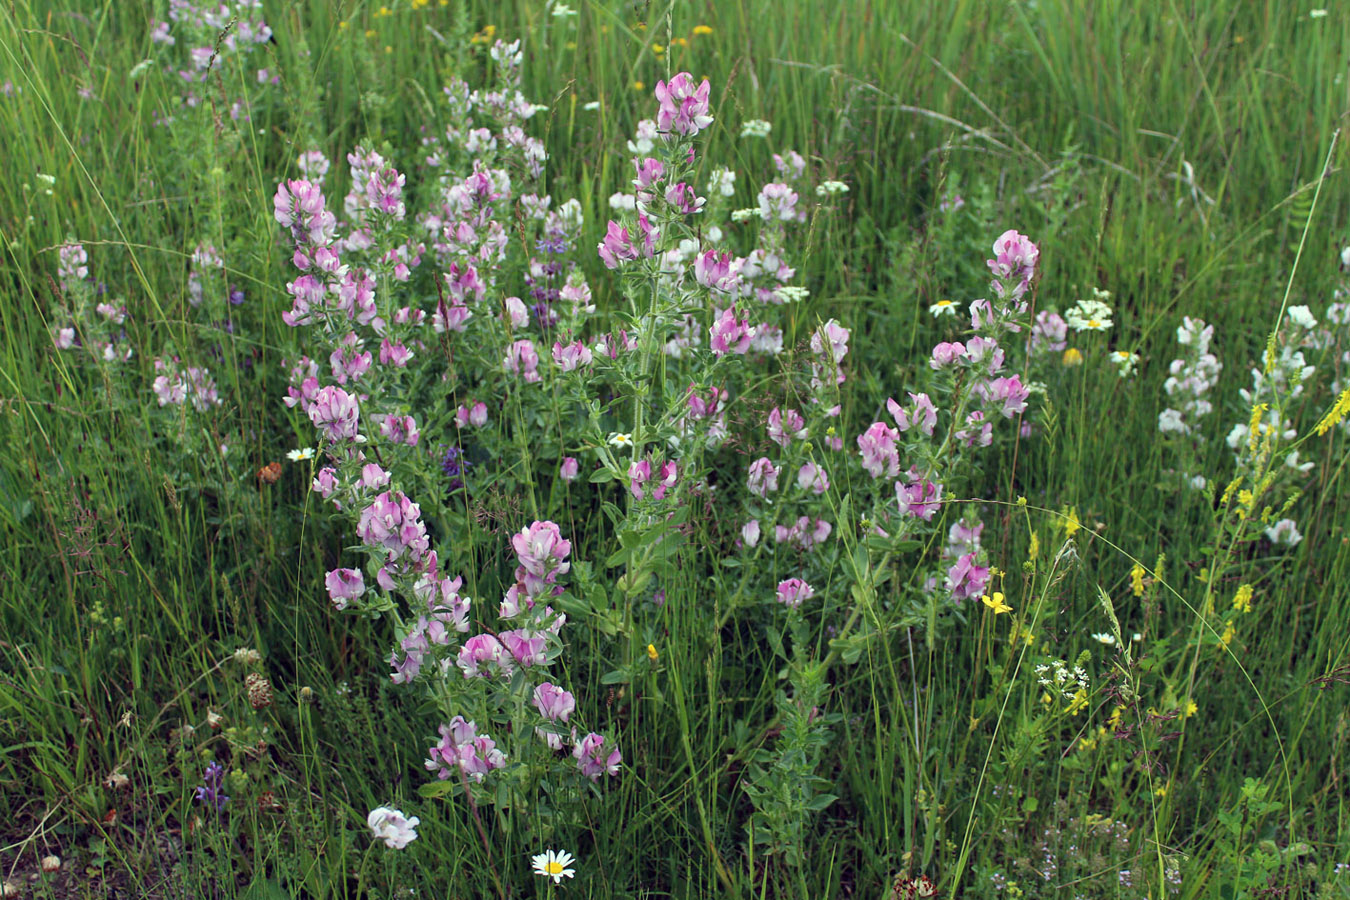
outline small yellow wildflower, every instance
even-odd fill
[[[1076,348],[1070,347],[1063,352],[1062,363],[1066,367],[1071,366],[1077,366],[1083,364],[1083,354]]]
[[[1168,790],[1168,785],[1165,784],[1158,787],[1154,792],[1155,796],[1160,798],[1164,798],[1167,794]]]
[[[659,654],[654,645],[649,643],[647,646],[646,651],[649,659],[654,662],[659,658]]]
[[[713,33],[713,29],[709,26],[705,25],[697,25],[692,30],[692,34],[696,36],[709,35]]]
[[[1235,630],[1232,621],[1228,621],[1225,626],[1225,629],[1220,638],[1225,647],[1230,646],[1234,636],[1235,636]]]
[[[645,31],[647,28],[647,24],[644,22],[638,22],[636,26],[637,30],[641,31]]]
[[[1075,694],[1069,706],[1066,711],[1070,716],[1075,716],[1088,706],[1088,697],[1085,691],[1080,688]]]
[[[1000,614],[1007,613],[1012,611],[1012,607],[1005,602],[1005,595],[1001,592],[996,591],[992,596],[988,595],[982,595],[982,603],[992,610],[996,616]]]
[[[381,6],[376,13],[376,17],[386,17],[392,15],[392,11],[386,6]]]
[[[673,40],[673,43],[683,48],[688,46],[688,39],[682,37],[678,37]]]
[[[1113,730],[1119,730],[1123,723],[1123,719],[1124,707],[1117,705],[1113,709],[1108,719],[1108,726]]]
[[[645,90],[645,83],[640,80],[635,80],[632,84],[633,89],[636,91],[641,91]]]
[[[383,51],[387,54],[392,54],[393,50],[392,46],[386,45]]]
[[[1065,533],[1066,538],[1072,537],[1077,531],[1081,529],[1081,523],[1075,508],[1071,507],[1066,507],[1062,510],[1063,518],[1061,525]]]
[[[1144,578],[1146,570],[1137,562],[1132,566],[1130,574],[1131,586],[1132,593],[1136,597],[1143,597],[1145,588],[1144,583]]]
[[[1242,613],[1250,613],[1252,609],[1253,588],[1249,585],[1243,584],[1238,589],[1233,601],[1233,608]]]
[[[345,30],[349,27],[347,20],[339,21],[338,26],[339,30]]]
[[[1037,559],[1039,555],[1040,545],[1039,538],[1037,534],[1033,532],[1031,536],[1030,544],[1028,552],[1028,558],[1033,561]]]
[[[369,39],[372,39],[376,37],[378,33],[373,29],[369,29],[365,31],[364,36]]]
[[[1188,699],[1185,704],[1184,715],[1185,718],[1190,718],[1198,712],[1198,704],[1192,699]]]
[[[665,47],[658,43],[652,43],[651,46],[652,52],[657,55],[663,54],[665,51]]]

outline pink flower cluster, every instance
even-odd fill
[[[472,781],[481,783],[489,772],[505,767],[506,757],[489,736],[478,733],[476,724],[456,715],[449,724],[440,726],[441,740],[429,749],[429,757],[424,763],[428,771],[436,773],[438,779],[445,780],[455,776],[456,772]]]
[[[219,397],[217,387],[208,370],[202,367],[180,367],[178,359],[165,360],[157,358],[153,363],[157,375],[152,384],[152,389],[158,400],[159,406],[181,405],[189,401],[198,412],[204,412],[212,406],[219,406],[222,402]]]

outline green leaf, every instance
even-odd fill
[[[417,790],[418,794],[425,799],[436,799],[450,795],[455,791],[458,786],[453,780],[438,780],[421,784]]]
[[[257,878],[239,896],[239,900],[289,900],[290,896],[277,881],[269,879]]]
[[[600,468],[593,472],[589,478],[590,483],[597,484],[607,483],[614,480],[615,476],[613,472],[606,468]]]
[[[630,680],[630,674],[626,668],[608,671],[601,678],[601,683],[606,685],[615,684],[627,684]]]

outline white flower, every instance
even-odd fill
[[[762,218],[763,214],[762,210],[758,207],[732,210],[731,217],[734,222],[744,222],[751,218],[760,217]]]
[[[1309,16],[1310,19],[1318,19],[1326,17],[1328,14],[1328,10],[1324,8],[1310,9]]]
[[[1346,267],[1350,267],[1350,245],[1341,250],[1340,254],[1341,264]]]
[[[1089,330],[1096,331],[1105,331],[1111,327],[1111,309],[1104,303],[1096,299],[1091,300],[1081,300],[1065,313],[1065,320],[1069,327],[1080,332]]]
[[[1132,642],[1142,642],[1143,638],[1141,633],[1136,632],[1132,636]]]
[[[958,306],[951,300],[940,300],[929,306],[929,313],[936,318],[943,316],[954,316]]]
[[[798,286],[782,285],[776,289],[775,293],[782,302],[787,303],[804,301],[809,295],[809,289],[802,286]]]
[[[609,204],[612,209],[619,210],[634,210],[636,207],[636,200],[635,195],[619,192],[612,195],[609,199]]]
[[[823,182],[815,188],[818,196],[825,196],[844,193],[847,193],[849,189],[846,183],[831,180]]]
[[[591,101],[586,103],[582,107],[584,111],[595,111],[599,110],[601,105],[599,101]]]
[[[772,126],[769,122],[762,120],[747,120],[743,125],[740,137],[744,138],[749,137],[754,137],[765,138],[770,134]]]
[[[1116,644],[1116,640],[1115,636],[1109,633],[1094,633],[1092,636],[1095,640],[1102,644],[1109,646],[1113,646]]]
[[[1138,354],[1125,351],[1112,351],[1109,358],[1118,368],[1118,375],[1123,378],[1132,375],[1135,371],[1140,358]]]
[[[291,450],[286,454],[288,459],[294,462],[306,461],[314,458],[315,454],[314,448],[310,447]]]
[[[575,870],[566,867],[574,863],[575,859],[569,852],[548,850],[544,853],[532,857],[533,868],[536,874],[547,878],[551,877],[556,885],[563,877],[574,878]]]
[[[552,13],[553,17],[562,18],[576,16],[577,12],[566,5],[561,3],[554,6]]]
[[[1265,530],[1266,537],[1276,544],[1282,544],[1292,547],[1298,544],[1304,538],[1297,529],[1294,520],[1285,518]]]
[[[1204,475],[1195,475],[1189,479],[1188,483],[1193,490],[1200,491],[1204,490],[1208,482]]]
[[[633,445],[633,439],[631,434],[625,433],[611,433],[607,442],[612,446],[620,448],[631,448]]]
[[[736,175],[734,170],[719,167],[714,169],[710,177],[707,190],[710,195],[715,193],[725,197],[734,196]]]
[[[420,821],[417,817],[406,818],[401,811],[386,807],[378,807],[369,813],[367,822],[376,840],[383,840],[390,849],[402,849],[417,837],[415,829]]]
[[[1317,325],[1317,321],[1307,305],[1299,305],[1288,308],[1288,317],[1296,324],[1306,329],[1314,329]]]

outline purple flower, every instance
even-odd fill
[[[364,592],[365,588],[362,574],[359,570],[344,568],[338,568],[327,573],[325,583],[335,608],[339,610],[345,609],[349,601],[359,598]]]
[[[333,385],[323,387],[318,391],[309,409],[309,416],[315,426],[321,428],[325,436],[331,443],[358,438],[359,406],[356,397]]]
[[[578,477],[579,466],[577,460],[572,457],[564,457],[560,465],[560,477],[567,481],[571,481]]]
[[[569,568],[566,558],[570,552],[570,542],[562,538],[558,526],[550,521],[537,521],[512,537],[512,544],[521,567],[530,574],[545,581],[567,572]]]
[[[908,472],[909,484],[897,480],[895,485],[900,515],[910,514],[929,522],[939,508],[942,491],[942,485],[924,478],[917,467],[912,467]]]
[[[748,349],[753,335],[753,330],[749,325],[747,320],[738,319],[735,308],[730,306],[724,310],[716,310],[714,323],[710,329],[710,347],[715,354],[720,356],[729,353],[744,355]]]
[[[601,734],[591,732],[574,746],[573,754],[583,775],[595,781],[603,774],[617,776],[622,758],[617,746],[606,752],[606,740]]]
[[[571,693],[558,686],[545,682],[536,687],[533,693],[532,703],[543,717],[550,721],[559,721],[566,722],[575,709],[575,698]]]
[[[747,485],[751,493],[764,498],[769,494],[778,490],[779,469],[775,467],[767,457],[761,457],[750,465]]]
[[[874,478],[879,478],[884,474],[892,478],[898,474],[899,459],[896,443],[900,434],[897,430],[888,426],[883,422],[874,422],[864,433],[857,438],[857,442],[865,470]]]
[[[219,762],[213,761],[205,768],[203,784],[195,789],[195,801],[213,806],[219,814],[231,798],[223,793],[223,787],[224,769]]]
[[[963,554],[949,570],[946,588],[954,600],[962,600],[983,595],[989,583],[990,573],[989,568],[977,564],[976,553]]]

